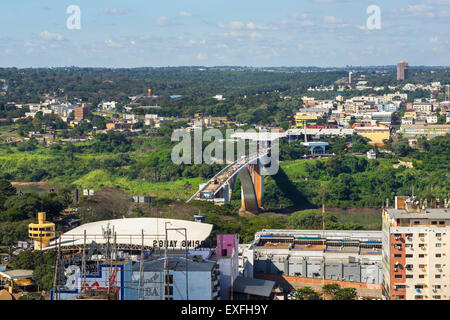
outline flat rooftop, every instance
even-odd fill
[[[260,236],[267,235],[272,235],[275,237],[292,237],[313,238],[331,240],[340,240],[371,241],[381,241],[382,235],[382,231],[350,230],[298,230],[268,229],[264,229],[255,234],[255,238],[263,238]]]
[[[389,208],[385,209],[392,219],[450,219],[450,209],[440,208],[428,208],[421,212],[413,212],[412,210],[409,212],[404,209],[397,209]]]

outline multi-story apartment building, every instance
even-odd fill
[[[383,266],[383,294],[387,299],[396,300],[450,300],[450,213],[448,206],[448,200],[444,200],[444,208],[427,208],[426,200],[423,202],[414,197],[395,197],[395,208],[385,208],[382,215],[383,219],[383,252],[382,256]]]
[[[399,61],[397,65],[397,80],[404,80],[408,78],[408,62],[403,61]]]
[[[86,119],[89,114],[89,107],[84,104],[82,104],[82,106],[74,109],[74,120],[77,121],[81,121],[85,119]]]
[[[413,110],[415,111],[428,112],[432,112],[433,110],[433,104],[428,102],[416,102],[414,103],[413,104]]]

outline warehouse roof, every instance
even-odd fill
[[[2,271],[0,273],[0,276],[10,279],[14,280],[15,279],[28,279],[32,278],[33,274],[33,270],[29,270],[18,269],[14,270]]]

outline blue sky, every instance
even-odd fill
[[[168,0],[164,1],[146,0],[38,0],[1,0],[0,5],[0,67],[49,67],[54,66],[110,67],[175,66],[198,65],[210,66],[225,65],[256,66],[304,66],[391,65],[400,60],[406,60],[412,65],[450,65],[449,41],[450,37],[450,0],[280,0],[276,1],[258,0]],[[78,5],[81,11],[81,30],[69,30],[65,24],[69,16],[65,11],[69,5]],[[366,23],[369,16],[366,12],[368,5],[378,5],[381,10],[381,30],[367,30]]]

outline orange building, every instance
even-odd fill
[[[86,119],[89,114],[89,108],[84,104],[81,105],[83,106],[74,109],[74,120],[77,121],[81,121],[85,119]]]

